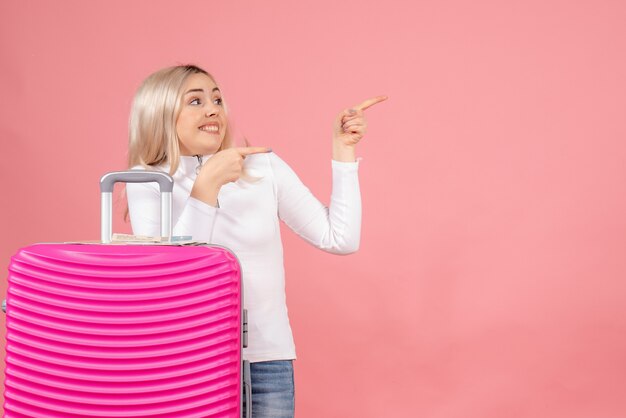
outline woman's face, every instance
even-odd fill
[[[184,83],[181,109],[175,125],[179,140],[181,155],[203,155],[216,153],[224,139],[227,124],[227,120],[221,97],[221,92],[213,80],[205,74],[197,73],[189,76]]]

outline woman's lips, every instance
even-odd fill
[[[208,123],[210,124],[206,124],[199,127],[200,130],[209,133],[215,133],[215,134],[219,133],[219,125],[215,123]]]

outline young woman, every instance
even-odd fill
[[[312,245],[331,253],[346,254],[358,251],[360,236],[361,206],[355,146],[364,135],[367,126],[362,110],[387,98],[382,95],[340,113],[334,123],[332,170],[333,182],[330,207],[323,206],[303,184],[289,166],[267,147],[235,147],[230,134],[226,107],[214,77],[195,65],[165,68],[149,76],[135,95],[130,118],[129,166],[134,169],[160,170],[169,173],[175,179],[172,210],[173,234],[191,236],[196,240],[225,246],[237,255],[244,273],[244,301],[248,314],[249,344],[242,355],[251,362],[253,417],[294,417],[294,386],[292,361],[296,356],[286,305],[282,246],[279,228],[279,219]],[[160,234],[159,192],[155,183],[127,184],[129,213],[134,234],[156,236]]]

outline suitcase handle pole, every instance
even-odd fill
[[[246,408],[245,409],[245,417],[242,413],[242,418],[252,418],[252,403],[251,382],[250,365],[249,361],[245,360],[243,362],[243,382],[245,401]]]
[[[112,198],[113,188],[116,182],[135,183],[156,182],[159,184],[161,199],[161,237],[170,242],[172,238],[172,215],[171,211],[172,205],[172,193],[174,181],[167,173],[151,171],[131,170],[127,171],[111,172],[104,175],[100,180],[101,198],[101,239],[102,243],[110,243],[112,239]]]

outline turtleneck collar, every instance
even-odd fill
[[[213,154],[206,154],[208,155],[196,156],[179,156],[179,166],[178,170],[182,171],[186,175],[195,174],[197,167],[201,164],[203,165]]]

